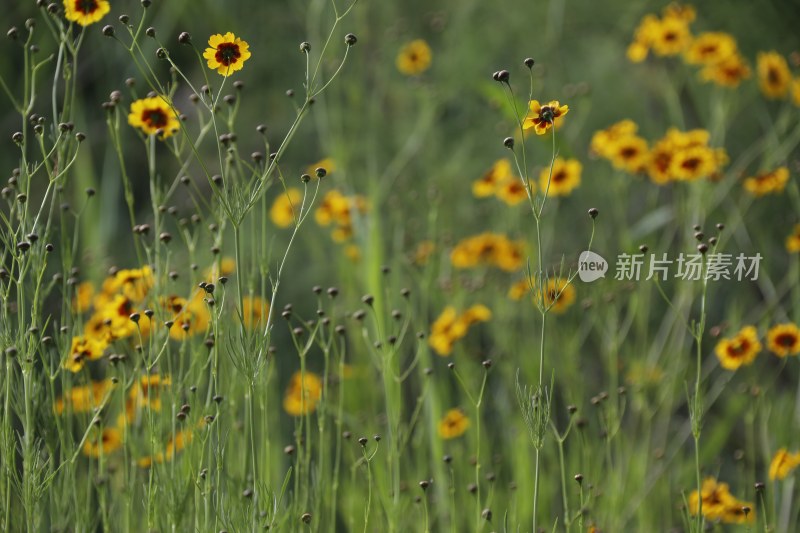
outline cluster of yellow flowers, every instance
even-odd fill
[[[484,322],[490,320],[492,315],[491,311],[484,305],[473,305],[460,315],[453,306],[447,306],[432,325],[428,343],[440,356],[448,356],[452,351],[454,343],[465,336],[472,325],[478,322]]]
[[[747,61],[739,52],[736,39],[728,33],[712,31],[693,35],[689,26],[697,18],[694,7],[687,5],[671,4],[664,9],[660,18],[652,14],[646,15],[635,30],[634,37],[627,50],[627,58],[634,63],[644,61],[651,50],[658,56],[682,56],[686,64],[702,67],[699,76],[703,81],[712,82],[724,87],[737,87],[741,81],[751,77],[752,71]],[[780,99],[791,95],[794,104],[800,106],[800,77],[793,77],[785,58],[777,51],[759,52],[757,59],[757,70],[759,86],[763,94],[769,99]]]
[[[769,194],[782,192],[789,180],[789,171],[787,167],[783,166],[771,171],[764,172],[752,177],[747,178],[743,183],[744,189],[752,195],[757,197]]]
[[[365,214],[369,208],[366,198],[360,195],[346,196],[336,189],[332,189],[326,193],[315,212],[315,219],[319,225],[325,227],[333,225],[334,229],[331,233],[333,240],[340,243],[350,240],[353,235],[353,214]]]
[[[761,351],[763,347],[758,337],[756,326],[745,326],[731,338],[722,338],[715,347],[715,352],[723,369],[734,370],[752,363]],[[776,325],[769,329],[766,336],[767,346],[770,351],[778,357],[795,356],[800,354],[800,330],[794,323],[784,323]]]
[[[451,264],[457,268],[471,268],[483,265],[494,266],[502,270],[510,272],[518,270],[522,266],[524,244],[520,242],[515,242],[500,234],[486,232],[465,239],[459,242],[451,252]]]
[[[708,519],[714,521],[718,520],[724,523],[752,523],[755,519],[755,513],[753,503],[741,501],[730,493],[728,484],[719,482],[710,476],[703,481],[700,495],[696,489],[690,493],[688,500],[689,510],[692,515],[697,515],[700,504],[700,498],[702,498],[702,515]]]
[[[713,148],[708,145],[710,134],[707,130],[697,129],[683,132],[673,127],[649,149],[647,140],[637,135],[638,126],[632,121],[627,119],[616,123],[604,130],[596,132],[591,139],[590,148],[591,152],[610,161],[614,167],[632,173],[647,173],[653,183],[661,185],[674,181],[692,181],[704,178],[716,178],[720,170],[728,161],[727,153],[721,148]]]
[[[293,374],[284,395],[283,406],[285,411],[290,415],[295,417],[313,413],[322,396],[322,381],[318,375],[308,371],[302,373],[299,371]]]
[[[519,177],[513,172],[511,162],[507,157],[496,161],[488,171],[480,178],[472,183],[472,191],[474,196],[478,198],[484,198],[494,196],[509,205],[515,205],[527,198],[527,193],[523,183]],[[531,183],[531,189],[533,192],[533,184]]]
[[[531,291],[531,287],[528,279],[522,279],[514,283],[510,288],[507,294],[510,299],[519,300],[529,293],[533,293],[534,301],[543,303],[545,307],[557,314],[563,313],[574,303],[576,296],[576,291],[574,285],[564,278],[558,277],[547,279],[543,295],[540,290]]]
[[[786,478],[796,467],[800,465],[800,452],[791,453],[785,448],[781,448],[774,455],[769,468],[769,478],[772,480],[780,480]]]

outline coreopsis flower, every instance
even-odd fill
[[[244,62],[252,56],[247,42],[237,37],[231,31],[225,34],[215,34],[210,37],[208,42],[209,46],[204,52],[203,56],[206,60],[209,68],[216,71],[223,76],[227,76],[243,68]]]
[[[730,34],[723,32],[707,32],[698,35],[693,39],[690,45],[684,54],[686,62],[693,65],[709,65],[718,63],[737,53],[737,44],[735,38]]]
[[[76,23],[84,27],[99,21],[110,11],[110,3],[106,0],[63,0],[66,19]]]
[[[496,192],[496,197],[505,203],[510,206],[514,206],[528,198],[528,193],[526,188],[520,179],[511,179],[503,183]],[[531,182],[531,188],[536,189]]]
[[[456,408],[449,410],[438,424],[438,432],[441,438],[447,440],[459,437],[464,434],[470,425],[470,420],[461,409]]]
[[[603,130],[596,131],[593,135],[590,142],[590,153],[598,155],[607,159],[611,158],[617,143],[621,140],[635,135],[638,129],[638,125],[630,119],[624,119],[614,124]]]
[[[558,277],[549,279],[548,278],[543,295],[538,288],[535,291],[535,297],[537,302],[542,301],[545,307],[557,314],[563,313],[574,303],[576,296],[576,291],[574,286],[566,279]]]
[[[785,448],[781,448],[774,455],[770,464],[769,471],[769,476],[770,480],[780,480],[786,478],[800,463],[800,453],[791,453]]]
[[[432,60],[432,53],[430,47],[427,42],[421,39],[417,39],[410,42],[402,47],[396,58],[396,67],[402,74],[410,76],[415,76],[420,74],[429,68]]]
[[[757,57],[757,69],[760,89],[765,96],[772,99],[782,98],[788,94],[792,80],[791,72],[785,58],[776,51],[760,52]]]
[[[735,53],[717,62],[705,65],[700,74],[700,78],[704,81],[710,81],[724,87],[734,88],[738,86],[742,80],[750,78],[752,73],[747,61],[737,53]]]
[[[717,169],[717,156],[714,150],[706,146],[699,145],[676,151],[671,160],[669,171],[673,178],[678,181],[694,181],[702,178],[711,176]]]
[[[728,370],[736,370],[742,366],[746,366],[752,363],[762,349],[762,346],[758,338],[755,326],[745,326],[734,337],[721,339],[717,344],[715,348],[715,352],[719,360],[722,367]]]
[[[636,135],[627,135],[611,143],[607,148],[608,158],[615,168],[626,171],[630,173],[639,173],[646,167],[649,156],[648,144],[646,140]]]
[[[703,481],[700,495],[697,490],[691,492],[688,498],[689,513],[697,516],[700,505],[700,501],[702,497],[702,515],[711,521],[718,520],[724,523],[737,523],[752,522],[755,518],[754,507],[752,503],[739,500],[730,493],[728,483],[719,483],[716,479],[708,477]],[[750,512],[744,513],[745,507],[749,508]]]
[[[788,168],[784,166],[771,171],[759,174],[753,177],[747,178],[744,182],[743,186],[750,194],[757,197],[772,193],[779,193],[783,191],[789,179],[789,172]]]
[[[786,239],[785,244],[787,251],[791,253],[796,253],[800,252],[800,224],[795,224],[793,231]]]
[[[530,283],[528,279],[521,279],[512,284],[507,293],[507,297],[513,300],[519,300],[531,292],[531,288]]]
[[[80,371],[87,360],[95,360],[101,358],[108,344],[102,340],[87,336],[77,336],[72,339],[70,351],[66,359],[63,364],[64,368],[74,373]]]
[[[474,305],[460,315],[453,306],[447,306],[432,325],[428,341],[430,345],[438,355],[445,356],[449,355],[452,351],[454,343],[466,336],[469,329],[473,324],[490,320],[492,315],[490,310],[486,306],[480,305]]]
[[[494,266],[508,272],[517,270],[521,267],[523,260],[523,244],[512,241],[503,235],[485,232],[481,234],[466,238],[459,242],[453,249],[450,256],[452,265],[457,268],[472,268],[485,265]]]
[[[158,374],[152,374],[143,376],[133,384],[128,394],[128,402],[126,409],[134,414],[139,410],[143,408],[148,408],[154,411],[160,411],[162,405],[161,398],[161,390],[171,386],[171,378],[168,376],[162,376]]]
[[[512,169],[512,162],[508,159],[504,158],[496,161],[486,173],[472,184],[472,191],[474,196],[480,198],[492,196],[496,194],[498,189],[501,185],[509,180],[515,179]]]
[[[232,275],[236,269],[236,264],[234,259],[230,257],[223,257],[217,261],[214,262],[211,267],[207,268],[204,273],[204,279],[209,283],[216,283],[219,277]]]
[[[169,331],[170,337],[176,340],[183,340],[207,330],[211,321],[211,317],[206,305],[200,296],[202,292],[198,291],[197,296],[188,300],[178,296],[173,295],[162,300],[162,304],[167,311],[173,315],[171,319],[173,324]]]
[[[265,300],[259,297],[253,297],[247,296],[243,298],[243,319],[245,327],[249,329],[253,328],[264,327],[266,324],[269,314],[269,303]]]
[[[785,357],[789,355],[798,355],[800,352],[800,329],[793,323],[786,323],[773,326],[767,333],[766,339],[768,349],[773,353],[779,357]]]
[[[297,417],[314,412],[319,401],[322,395],[322,380],[315,374],[307,371],[303,373],[299,371],[294,373],[284,395],[283,404],[284,409],[289,415]]]
[[[688,47],[692,40],[692,36],[689,27],[689,23],[684,19],[678,17],[668,16],[664,16],[653,28],[651,47],[655,54],[661,56],[672,56],[680,54]]]
[[[296,188],[289,188],[284,192],[282,191],[280,195],[276,198],[270,209],[270,218],[275,225],[282,228],[288,227],[296,221],[299,214],[299,210],[302,200],[302,192]]]
[[[129,125],[140,129],[147,135],[157,135],[162,139],[168,138],[180,130],[180,123],[175,111],[164,97],[160,96],[141,99],[132,102],[128,119]]]
[[[72,302],[72,308],[73,312],[78,314],[83,313],[91,308],[95,291],[94,286],[91,282],[86,281],[79,284],[76,289]]]
[[[75,413],[84,413],[89,411],[102,405],[108,394],[113,389],[114,385],[111,379],[106,379],[99,381],[92,381],[90,384],[82,386],[73,386],[62,394],[54,403],[54,411],[60,415],[66,410],[70,410]]]
[[[532,127],[537,135],[544,135],[553,125],[556,119],[562,117],[568,113],[569,109],[568,105],[560,105],[559,101],[551,101],[545,105],[541,105],[536,99],[529,102],[529,111],[523,122],[523,130],[530,130]]]
[[[317,169],[321,168],[325,170],[327,175],[331,175],[336,171],[337,167],[335,160],[329,157],[327,157],[320,160],[313,164],[307,166],[305,173],[312,177],[316,176]]]
[[[82,450],[85,455],[92,457],[99,457],[102,455],[108,455],[121,447],[123,442],[122,437],[122,433],[119,429],[113,428],[105,428],[100,433],[88,438],[84,444]]]
[[[549,167],[545,167],[540,173],[539,184],[539,189],[548,196],[567,196],[576,188],[580,185],[581,179],[582,165],[577,159],[563,159],[558,157],[553,164],[552,173]]]

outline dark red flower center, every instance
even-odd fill
[[[236,63],[241,56],[241,52],[238,44],[234,43],[222,43],[217,46],[217,51],[214,58],[222,65],[227,66]]]
[[[780,76],[776,68],[770,68],[768,71],[767,76],[769,83],[774,84],[778,84],[780,81]]]
[[[702,162],[700,158],[696,157],[692,157],[687,159],[683,161],[681,165],[684,169],[692,171],[698,168]]]
[[[539,116],[541,120],[545,122],[552,123],[555,117],[559,116],[558,111],[553,108],[549,106],[542,106],[539,112]]]
[[[742,340],[741,342],[737,342],[731,343],[728,348],[728,352],[729,356],[736,358],[740,357],[745,354],[748,350],[750,346],[750,342],[747,340]]]
[[[796,344],[798,339],[797,336],[791,333],[783,333],[776,336],[775,341],[777,345],[785,347],[790,347]]]
[[[552,176],[551,181],[557,183],[564,181],[567,177],[567,173],[565,171],[561,170],[562,171],[555,172]]]
[[[162,109],[146,109],[142,114],[141,120],[145,123],[150,127],[157,128],[162,128],[166,126],[169,119]]]
[[[638,155],[639,151],[636,147],[631,146],[627,146],[620,150],[620,156],[625,159],[629,159],[634,157],[634,156]]]
[[[75,0],[74,5],[75,10],[84,14],[91,14],[99,8],[97,0]]]

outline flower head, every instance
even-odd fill
[[[778,193],[783,191],[789,179],[789,171],[787,167],[780,167],[775,170],[759,174],[753,177],[747,178],[744,182],[744,188],[752,195],[757,197],[772,193]]]
[[[157,135],[163,139],[175,134],[180,128],[180,124],[178,119],[176,113],[166,99],[160,96],[136,100],[132,103],[130,113],[128,117],[128,122],[131,126],[139,128],[147,135]]]
[[[456,438],[464,434],[469,427],[470,423],[469,419],[461,409],[455,408],[447,411],[447,412],[438,425],[438,431],[440,436],[444,439],[451,439]]]
[[[87,336],[73,337],[69,356],[63,365],[68,370],[72,372],[79,372],[83,367],[86,360],[95,360],[101,358],[107,345],[104,341]]]
[[[290,415],[295,417],[312,413],[315,409],[322,395],[322,380],[315,374],[307,371],[303,373],[299,371],[293,374],[288,387],[285,393],[283,403],[284,410]]]
[[[203,56],[207,61],[208,67],[213,70],[217,70],[219,74],[226,76],[242,69],[245,61],[251,57],[248,43],[237,37],[231,31],[223,35],[219,34],[212,35],[208,42],[209,46],[204,52]]]
[[[752,511],[745,513],[743,508],[748,507],[752,510],[754,506],[748,502],[741,501],[731,494],[727,483],[721,483],[713,478],[706,478],[702,483],[700,495],[696,489],[688,497],[689,512],[693,515],[697,515],[702,498],[702,514],[709,520],[719,520],[724,523],[736,523],[753,522],[756,514]]]
[[[432,55],[431,50],[427,42],[421,39],[417,39],[406,44],[399,52],[396,59],[396,68],[403,74],[410,76],[414,76],[420,74],[429,68],[432,60]]]
[[[123,442],[122,437],[122,432],[114,428],[105,428],[100,434],[90,438],[85,442],[82,450],[85,455],[93,457],[99,457],[102,455],[107,455],[120,448]]]
[[[769,468],[769,476],[770,480],[778,480],[786,478],[800,463],[800,453],[791,453],[785,448],[781,448],[774,455]]]
[[[106,0],[63,0],[66,19],[82,26],[87,26],[100,20],[110,11],[110,3]]]
[[[757,69],[760,87],[763,94],[767,97],[773,99],[781,98],[787,95],[792,79],[791,72],[785,58],[777,52],[772,51],[768,52],[759,52],[757,59]]]
[[[576,292],[575,288],[566,278],[554,278],[548,279],[545,288],[544,293],[540,295],[540,291],[536,290],[536,302],[541,298],[545,308],[550,308],[554,313],[559,314],[563,313],[574,303],[576,296]]]
[[[523,130],[534,128],[536,135],[543,135],[552,127],[555,120],[567,114],[570,108],[566,105],[562,105],[557,101],[551,101],[545,105],[541,105],[536,99],[529,102],[529,112],[523,123]]]
[[[270,210],[270,218],[275,225],[282,228],[286,228],[295,223],[302,200],[302,192],[297,188],[292,187],[287,189],[284,193],[280,194],[275,200]]]
[[[737,43],[733,36],[727,33],[721,32],[707,32],[699,35],[694,39],[685,53],[685,58],[687,63],[695,65],[707,65],[717,63],[737,53]]]
[[[773,326],[767,333],[767,345],[769,350],[779,357],[784,357],[788,355],[798,355],[800,352],[800,330],[794,323],[786,323]]]
[[[543,194],[550,196],[567,196],[576,188],[580,185],[581,179],[582,165],[577,159],[564,159],[557,157],[553,165],[552,174],[549,167],[544,168],[540,174],[540,180],[539,187]]]
[[[722,367],[728,370],[735,370],[742,366],[751,364],[763,347],[758,339],[756,327],[752,326],[746,326],[739,331],[733,338],[724,338],[717,343],[715,351]]]
[[[700,71],[700,78],[705,81],[710,81],[724,87],[734,88],[738,86],[741,81],[751,77],[751,70],[746,60],[736,52],[719,61],[707,65]]]
[[[253,328],[264,327],[266,324],[269,314],[269,303],[261,298],[256,296],[253,297],[247,296],[243,298],[243,319],[245,327],[249,329]]]

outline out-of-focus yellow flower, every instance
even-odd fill
[[[624,119],[614,124],[603,130],[598,131],[594,133],[590,142],[590,151],[607,159],[611,159],[617,144],[622,139],[635,135],[638,129],[637,124],[629,119]]]
[[[662,185],[672,181],[693,181],[704,177],[709,178],[716,177],[728,160],[727,155],[723,149],[716,149],[708,146],[710,135],[708,131],[699,129],[684,132],[671,127],[664,136],[654,144],[650,152],[650,156],[646,169],[651,180],[655,183]]]
[[[684,56],[687,63],[694,65],[714,65],[738,53],[736,39],[730,34],[723,32],[706,32],[696,36],[689,47],[685,52]]]
[[[535,295],[536,301],[541,301],[545,307],[557,314],[563,313],[574,303],[576,296],[576,291],[574,286],[566,279],[558,277],[559,278],[552,278],[547,280],[546,286],[543,294],[536,288]]]
[[[430,66],[432,59],[432,53],[430,47],[427,42],[421,39],[417,39],[410,42],[402,47],[396,58],[396,68],[403,74],[410,76],[416,76],[427,70]]]
[[[194,335],[205,332],[208,328],[211,320],[211,317],[206,305],[202,298],[196,297],[189,300],[173,295],[162,299],[162,305],[168,313],[172,315],[171,321],[173,324],[169,331],[170,337],[176,340],[183,340]],[[204,293],[198,291],[198,296]]]
[[[249,329],[256,327],[265,327],[269,314],[270,307],[268,302],[259,297],[253,297],[247,296],[243,298],[243,318],[245,327]]]
[[[95,360],[101,358],[108,344],[98,339],[85,336],[78,336],[72,338],[70,352],[63,364],[64,368],[74,373],[80,371],[87,360]]]
[[[787,167],[780,167],[774,170],[756,175],[745,180],[743,186],[750,194],[757,197],[772,193],[779,193],[783,191],[789,179],[789,171]]]
[[[357,195],[349,197],[334,189],[325,194],[319,206],[315,211],[315,219],[320,226],[335,225],[331,235],[335,242],[344,242],[353,237],[353,214],[365,214],[369,208],[367,200],[363,196]]]
[[[757,70],[760,88],[763,94],[767,97],[773,99],[783,98],[789,91],[792,80],[791,72],[785,58],[776,51],[760,52],[757,57]]]
[[[165,98],[161,96],[140,99],[132,102],[128,119],[129,125],[140,129],[147,135],[157,135],[162,139],[168,138],[180,130],[180,123],[176,113]]]
[[[457,409],[449,409],[438,425],[438,430],[440,437],[447,440],[459,437],[464,434],[470,425],[469,419],[461,409],[455,408]]]
[[[273,223],[277,226],[283,228],[289,227],[290,225],[294,224],[299,214],[299,210],[302,200],[302,194],[300,190],[296,188],[290,188],[283,192],[276,198],[270,210],[270,217]]]
[[[90,309],[92,304],[92,300],[95,292],[94,286],[89,280],[81,283],[77,286],[75,294],[72,301],[72,308],[73,312],[78,314],[83,313]]]
[[[787,251],[791,253],[796,253],[800,252],[800,224],[795,224],[793,231],[786,239],[785,244]]]
[[[236,269],[236,264],[234,259],[230,257],[223,257],[217,263],[216,261],[208,268],[204,271],[204,279],[209,283],[217,283],[219,277],[232,275]]]
[[[304,374],[299,371],[294,373],[284,395],[283,406],[285,411],[290,415],[295,417],[313,413],[322,395],[322,381],[316,374],[306,371]]]
[[[519,178],[507,181],[501,185],[496,194],[497,198],[510,206],[514,206],[528,198],[528,193],[523,183]],[[532,182],[530,183],[532,191],[536,189]]]
[[[531,287],[529,281],[526,279],[521,279],[514,283],[509,289],[507,295],[509,299],[515,300],[519,300],[523,298],[527,294],[531,293]]]
[[[122,295],[134,303],[139,303],[145,300],[154,284],[154,280],[151,268],[147,265],[139,269],[125,269],[117,271],[114,275],[110,276],[103,282],[101,294],[98,295],[94,303],[95,308],[98,309],[106,305],[115,295]]]
[[[511,161],[504,158],[496,161],[486,173],[472,184],[472,191],[474,196],[480,198],[492,196],[496,194],[500,185],[514,178],[513,174]]]
[[[467,238],[459,242],[451,252],[451,264],[457,268],[471,268],[483,265],[495,266],[505,271],[515,271],[521,267],[523,260],[523,247],[521,243],[511,241],[506,236],[487,232]]]
[[[564,116],[568,113],[569,109],[568,105],[560,105],[559,101],[551,101],[545,105],[541,105],[536,99],[529,102],[529,111],[523,122],[523,131],[533,128],[537,135],[543,135],[552,127],[555,120]]]
[[[543,194],[550,196],[567,196],[576,188],[580,185],[581,179],[582,165],[577,159],[563,159],[559,157],[554,160],[551,176],[549,167],[545,167],[540,174],[539,187]]]
[[[717,157],[715,151],[706,146],[694,146],[676,152],[671,159],[669,171],[674,180],[681,181],[694,181],[702,178],[711,176],[717,169]]]
[[[741,367],[751,364],[762,349],[762,346],[758,338],[757,331],[754,326],[745,326],[734,337],[721,339],[717,344],[715,348],[715,352],[719,360],[722,367],[728,370],[735,370]]]
[[[65,12],[65,18],[84,27],[99,21],[110,11],[110,3],[106,0],[63,0]]]
[[[473,324],[490,320],[492,315],[490,310],[486,306],[478,304],[471,307],[463,313],[459,314],[453,306],[447,306],[431,326],[431,333],[427,341],[431,347],[438,355],[445,356],[449,355],[452,351],[454,343],[466,336],[469,329]]]
[[[251,53],[247,42],[237,37],[231,31],[224,34],[215,34],[210,37],[208,42],[209,47],[205,49],[203,56],[207,61],[208,68],[215,70],[223,76],[227,76],[243,68],[243,63],[251,57]]]
[[[361,250],[359,246],[351,243],[346,246],[344,250],[345,255],[350,261],[354,263],[358,263],[361,259]]]
[[[800,453],[789,453],[786,448],[781,448],[774,455],[769,468],[769,476],[770,480],[778,480],[785,479],[800,463]]]
[[[123,442],[121,431],[115,428],[105,428],[98,434],[89,437],[84,444],[82,450],[85,455],[92,457],[98,457],[108,455],[120,448]]]
[[[734,88],[738,86],[742,80],[750,78],[752,73],[750,68],[745,59],[738,54],[733,54],[715,63],[705,65],[700,74],[700,78],[705,81],[710,81],[724,87]]]
[[[702,514],[709,520],[718,520],[724,523],[739,523],[752,522],[756,519],[753,503],[740,501],[729,492],[728,483],[719,483],[716,479],[708,477],[704,480],[701,489],[701,496],[696,489],[691,492],[688,498],[689,511],[693,515],[697,515],[700,505],[700,498],[702,498]],[[748,513],[743,512],[745,507],[749,508]]]
[[[316,177],[317,169],[321,168],[325,170],[327,175],[331,175],[336,171],[337,167],[335,160],[329,157],[326,157],[312,164],[307,167],[305,173],[312,177]]]
[[[172,385],[170,376],[163,376],[156,374],[142,376],[136,383],[135,381],[128,394],[129,404],[125,407],[133,414],[141,408],[149,408],[155,411],[160,411],[161,407],[161,390]]]
[[[785,323],[773,326],[767,333],[767,345],[769,350],[779,357],[785,357],[791,355],[798,355],[800,352],[800,329],[793,323]]]
[[[108,393],[113,389],[114,385],[111,379],[106,379],[99,381],[94,381],[87,385],[81,386],[75,386],[64,392],[54,403],[54,411],[60,415],[66,410],[70,410],[76,413],[84,413],[100,406],[106,398]]]
[[[692,36],[689,27],[689,23],[684,19],[678,17],[666,16],[659,21],[659,23],[653,26],[652,43],[652,49],[656,55],[663,56],[672,56],[681,54],[691,44]]]

